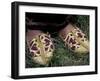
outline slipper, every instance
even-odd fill
[[[33,61],[39,64],[44,65],[48,65],[53,55],[54,47],[52,40],[49,34],[46,34],[38,30],[29,30],[27,33],[27,40],[30,51],[30,52],[32,56]]]
[[[81,30],[77,27],[70,24],[69,23],[66,27],[59,32],[59,36],[61,37],[65,44],[65,47],[67,45],[73,52],[80,53],[88,53],[89,51],[89,41],[86,37],[86,35],[81,31],[83,30]]]

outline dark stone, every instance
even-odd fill
[[[34,50],[38,50],[36,46],[34,44],[31,49]]]
[[[40,51],[37,51],[37,54],[40,54]]]
[[[78,35],[78,37],[82,38],[82,34],[81,33],[77,33]]]
[[[46,51],[49,49],[46,47],[45,50]]]
[[[50,49],[53,49],[53,45],[49,46],[52,48]]]
[[[70,38],[69,43],[70,45],[70,43],[75,44],[75,42],[76,44],[75,39]]]
[[[72,46],[71,49],[74,50],[75,50],[75,46]]]
[[[46,39],[44,41],[46,42],[46,46],[48,46],[50,44],[50,40]]]

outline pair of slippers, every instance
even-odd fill
[[[32,56],[33,61],[39,64],[43,65],[47,65],[50,61],[53,55],[54,49],[55,51],[55,45],[54,47],[53,41],[50,35],[50,34],[42,32],[43,31],[37,30],[28,30],[27,35],[27,41],[29,48],[30,52]],[[60,36],[61,38],[64,42],[66,47],[67,45],[70,49],[72,51],[76,53],[88,53],[89,51],[89,43],[88,39],[87,39],[85,34],[77,27],[72,25],[73,24],[68,24],[68,25],[61,30],[60,30],[58,34],[59,34],[59,38]]]

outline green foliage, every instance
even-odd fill
[[[82,31],[83,29],[83,31],[86,35],[88,38],[89,40],[89,16],[79,16],[75,17],[77,18],[77,25]]]
[[[56,33],[55,37],[52,38],[55,46],[55,50],[53,54],[53,56],[49,64],[50,65],[42,66],[44,65],[40,65],[34,62],[33,61],[31,58],[32,57],[29,51],[27,44],[26,45],[26,57],[25,60],[26,58],[25,65],[26,63],[26,68],[41,67],[50,67],[65,66],[70,66],[85,65],[89,65],[89,54],[78,54],[71,51],[70,50],[68,47],[65,47],[64,43],[61,39],[57,34],[56,32],[55,35]],[[88,38],[89,40],[89,16],[78,16],[80,15],[76,16],[77,22],[78,23],[76,23],[78,27],[82,30],[83,30],[83,31],[86,35]]]

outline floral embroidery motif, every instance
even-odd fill
[[[53,54],[54,48],[54,46],[50,36],[46,34],[42,34],[40,35],[36,36],[38,37],[33,38],[29,45],[30,45],[30,51],[33,57],[41,57],[44,61],[45,59],[45,62],[49,60],[49,57],[50,59]],[[41,63],[40,62],[40,64],[41,64]]]

